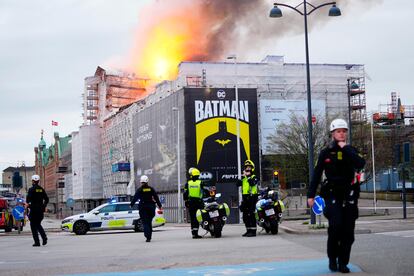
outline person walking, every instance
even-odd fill
[[[144,233],[145,239],[146,237],[146,242],[150,242],[152,238],[152,221],[155,215],[156,203],[158,206],[158,208],[162,210],[162,205],[156,192],[153,188],[149,186],[149,179],[146,175],[142,175],[140,178],[141,187],[137,189],[135,194],[130,204],[132,209],[134,205],[139,199],[138,208],[140,216],[143,223]]]
[[[307,195],[308,199],[308,205],[312,208],[317,189],[324,171],[326,179],[321,187],[321,196],[324,198],[326,206],[324,210],[324,214],[329,222],[327,248],[327,253],[329,260],[329,269],[333,271],[339,271],[343,273],[351,272],[347,266],[349,262],[352,245],[354,241],[354,236],[355,222],[358,217],[358,201],[360,189],[359,182],[354,180],[356,173],[364,167],[365,161],[358,153],[356,149],[346,143],[347,139],[348,125],[343,119],[334,119],[330,125],[330,129],[332,140],[330,144],[320,152]]]
[[[39,235],[41,236],[43,245],[46,245],[48,240],[45,232],[41,224],[44,217],[44,213],[46,209],[49,199],[44,189],[39,185],[40,179],[39,175],[33,175],[31,179],[32,179],[32,187],[28,191],[26,199],[26,206],[29,210],[29,215],[30,225],[34,242],[33,246],[36,247],[40,246]]]

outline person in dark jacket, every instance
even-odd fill
[[[130,206],[133,207],[135,203],[139,200],[138,207],[139,213],[143,223],[144,233],[145,238],[146,236],[146,242],[150,242],[152,237],[152,221],[155,215],[156,203],[160,209],[162,209],[162,205],[156,192],[153,188],[148,185],[149,180],[146,175],[142,175],[140,179],[141,187],[137,189],[135,194],[131,202]]]
[[[333,271],[339,271],[343,273],[351,272],[347,266],[349,262],[352,245],[354,241],[354,236],[355,222],[358,217],[358,201],[360,189],[358,181],[355,181],[355,174],[364,167],[365,161],[352,146],[346,144],[346,139],[348,128],[346,121],[340,119],[336,119],[331,122],[330,127],[332,142],[320,152],[308,192],[308,205],[312,208],[318,186],[321,180],[322,174],[324,171],[326,178],[321,188],[321,195],[325,200],[326,206],[324,210],[324,214],[327,218],[329,222],[327,248],[327,253],[329,260],[329,269]]]
[[[38,233],[41,236],[43,245],[46,245],[48,240],[45,232],[41,224],[44,217],[44,213],[46,209],[49,199],[45,191],[39,184],[40,179],[39,175],[32,175],[32,187],[28,191],[26,199],[26,206],[29,210],[29,214],[28,216],[30,221],[30,225],[34,242],[33,246],[37,247],[41,245],[40,244]]]
[[[240,208],[241,212],[243,212],[243,221],[246,228],[246,232],[241,236],[248,237],[252,237],[256,236],[257,226],[256,227],[255,208],[256,204],[258,200],[258,186],[259,182],[254,172],[254,163],[250,160],[246,160],[244,164],[243,178],[237,181],[237,186],[242,188],[242,200]]]

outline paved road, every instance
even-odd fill
[[[281,232],[276,236],[261,234],[255,238],[245,238],[240,236],[244,227],[237,225],[227,225],[221,239],[214,239],[207,236],[200,240],[191,240],[189,229],[181,227],[165,227],[155,232],[152,243],[145,243],[142,233],[126,232],[102,232],[79,236],[68,233],[49,233],[49,243],[46,247],[31,248],[32,240],[30,236],[0,236],[1,248],[6,250],[0,250],[0,275],[95,275],[103,272],[107,275],[121,275],[120,272],[128,273],[123,275],[167,275],[194,275],[324,275],[329,274],[325,252],[326,235],[293,235]],[[411,262],[414,258],[413,248],[414,238],[394,234],[387,237],[383,234],[357,235],[357,243],[351,259],[353,275],[403,275],[412,271],[414,267]]]

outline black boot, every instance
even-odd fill
[[[246,230],[246,232],[241,236],[246,237],[248,235],[249,231],[250,230]]]
[[[249,230],[247,233],[246,237],[255,237],[256,235],[256,230]]]
[[[198,236],[198,231],[197,230],[193,230],[192,233],[192,238],[195,239],[199,239],[203,237],[199,235]]]
[[[47,240],[49,239],[45,238],[47,239],[43,239],[42,245],[45,246],[47,244]]]
[[[339,267],[339,271],[342,273],[350,273],[350,269],[345,265],[341,265],[340,263]]]
[[[329,259],[329,268],[330,270],[336,272],[334,271],[338,271],[338,267],[336,259]]]
[[[38,242],[36,242],[31,246],[35,247],[39,247],[40,245],[40,243]]]

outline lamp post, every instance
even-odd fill
[[[181,205],[181,188],[180,169],[180,136],[179,119],[179,115],[180,113],[178,108],[177,107],[173,107],[172,110],[177,112],[177,190],[178,188],[177,196],[178,216],[178,223],[180,223],[182,222],[181,213],[182,206]]]
[[[234,61],[235,73],[235,99],[237,108],[236,117],[236,123],[237,143],[237,175],[238,179],[241,179],[241,162],[240,141],[240,133],[239,106],[238,92],[237,73],[237,57],[236,55],[232,55],[227,57],[227,59],[232,60]],[[239,205],[241,204],[242,198],[242,193],[240,189],[239,191]],[[239,221],[241,222],[242,220],[242,216],[240,212],[240,216]]]
[[[373,123],[373,118],[372,116],[371,125],[371,146],[372,164],[373,183],[373,190],[374,210],[374,214],[376,214],[377,205],[376,198],[376,183],[375,164],[375,153],[374,142]]]
[[[315,6],[311,4],[305,0],[298,5],[294,7],[286,4],[278,3],[274,3],[274,8],[270,12],[270,17],[274,18],[278,18],[282,17],[282,12],[277,6],[281,6],[289,8],[295,11],[304,17],[305,44],[306,64],[307,91],[307,100],[308,122],[308,155],[309,177],[309,184],[312,178],[314,167],[314,150],[313,141],[312,118],[311,93],[310,75],[309,56],[308,31],[307,16],[311,14],[315,11],[320,8],[328,5],[332,5],[329,11],[329,16],[340,16],[341,12],[339,8],[336,7],[336,2],[330,2],[322,4]],[[311,211],[311,224],[315,224],[316,222],[315,216]],[[303,11],[297,9],[301,6],[303,6]],[[309,5],[312,8],[308,11],[307,9]]]

